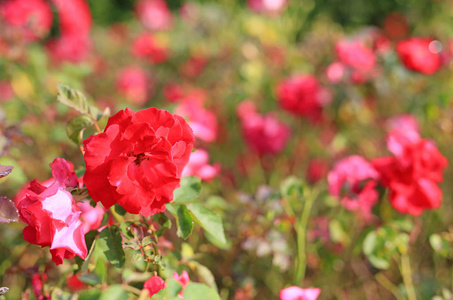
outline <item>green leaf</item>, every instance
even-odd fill
[[[200,279],[216,292],[218,292],[218,290],[217,286],[215,282],[215,279],[211,271],[205,266],[195,261],[191,261],[191,264],[195,266],[195,272]]]
[[[281,183],[280,187],[280,191],[283,197],[291,197],[292,195],[297,196],[301,196],[303,195],[303,191],[304,185],[303,187],[303,182],[299,179],[296,177],[292,176],[287,178]]]
[[[160,237],[166,229],[170,229],[171,227],[171,220],[163,213],[158,213],[153,216],[153,220],[159,225],[158,228],[155,233],[156,233],[157,236]]]
[[[177,219],[176,217],[177,225],[177,235],[183,239],[187,239],[190,235],[192,233],[193,227],[193,221],[191,216],[188,211],[186,206],[184,205],[178,205],[177,212]]]
[[[80,300],[95,300],[99,299],[102,292],[101,290],[91,289],[93,290],[88,290],[81,293],[79,299]]]
[[[94,122],[90,116],[86,114],[81,114],[71,119],[68,124],[66,129],[68,137],[74,142],[77,144],[81,144],[81,142],[83,138],[83,131],[88,127],[94,124]]]
[[[114,266],[118,268],[122,268],[124,264],[125,260],[125,255],[122,246],[122,241],[120,233],[118,227],[114,225],[107,227],[101,231],[100,235],[99,244],[104,253],[107,258]]]
[[[68,86],[63,84],[58,84],[58,92],[57,100],[63,104],[73,108],[80,112],[82,114],[87,114],[95,121],[99,120],[103,115],[107,115],[109,111],[100,112],[95,106],[89,105],[87,100],[84,94],[77,90],[73,89]]]
[[[172,203],[179,204],[188,203],[196,201],[201,191],[201,183],[200,178],[196,177],[189,176],[181,178],[181,186],[174,191],[174,199]]]
[[[201,300],[199,299],[208,300],[220,300],[219,296],[214,290],[203,284],[197,283],[189,283],[186,287],[184,291],[184,300]]]
[[[97,284],[101,283],[101,280],[98,275],[97,275],[93,273],[88,273],[86,274],[82,274],[77,278],[81,281],[89,285],[91,285],[93,286]]]
[[[81,271],[82,273],[86,273],[88,270],[89,263],[91,258],[94,251],[95,245],[96,244],[95,241],[92,241],[91,246],[89,250],[88,254],[85,259],[81,267]]]
[[[101,297],[98,299],[103,300],[128,300],[129,298],[128,293],[123,289],[121,285],[117,284],[118,285],[113,285],[108,288],[107,290],[103,291]]]
[[[130,227],[133,222],[129,221],[125,222],[122,222],[120,225],[120,229],[122,233],[127,239],[131,239],[134,238],[134,235],[132,234],[131,229]]]
[[[200,204],[192,203],[191,204],[187,204],[187,208],[190,212],[194,218],[195,222],[196,222],[209,233],[219,242],[223,244],[227,243],[221,218],[216,213],[205,207]]]

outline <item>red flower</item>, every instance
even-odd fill
[[[17,205],[19,213],[20,219],[29,225],[23,229],[23,238],[30,243],[39,245],[43,247],[49,246],[52,255],[52,259],[57,265],[63,263],[64,258],[73,258],[76,254],[83,259],[86,257],[87,253],[82,224],[80,217],[81,212],[76,206],[71,194],[66,191],[66,186],[76,186],[78,183],[72,165],[63,159],[57,158],[51,165],[52,169],[52,173],[56,181],[48,187],[39,184],[36,180],[32,181],[24,197]]]
[[[75,291],[77,291],[85,289],[88,287],[87,284],[86,284],[78,279],[79,275],[80,277],[80,272],[79,274],[75,274],[69,275],[66,277],[66,281],[69,289],[74,292]]]
[[[103,133],[91,136],[84,141],[86,169],[84,177],[84,182],[94,201],[100,202],[107,208],[117,203],[130,213],[148,216],[165,210],[165,204],[173,199],[173,191],[180,186],[180,178],[183,170],[188,161],[194,142],[194,136],[192,130],[182,117],[154,108],[145,109],[135,113],[127,107],[110,118]]]
[[[152,276],[152,277],[145,281],[143,288],[143,289],[147,289],[149,291],[149,295],[147,296],[152,296],[157,293],[162,289],[166,288],[166,284],[162,278],[156,275]]]
[[[278,119],[275,115],[272,114],[262,115],[257,112],[254,104],[249,101],[244,101],[237,107],[237,114],[241,120],[241,124],[243,135],[247,143],[254,151],[260,155],[269,154],[276,154],[281,152],[285,148],[291,133],[289,127]]]
[[[132,52],[134,56],[147,59],[151,64],[156,64],[164,62],[168,59],[168,53],[169,51],[165,45],[154,37],[151,33],[144,33],[139,36],[134,42],[132,46]]]
[[[439,54],[435,51],[434,47],[430,47],[431,43],[434,42],[432,38],[413,37],[409,39],[398,42],[396,49],[399,57],[402,62],[408,69],[423,73],[429,75],[435,73],[440,67],[441,63],[441,59]]]
[[[390,189],[390,202],[395,209],[402,213],[408,213],[412,215],[420,215],[424,210],[440,207],[442,198],[442,192],[438,185],[443,179],[443,170],[448,164],[447,160],[439,151],[432,142],[420,138],[416,131],[405,131],[398,129],[394,129],[390,134],[387,141],[387,146],[394,156],[374,159],[372,164],[380,174],[382,184]]]
[[[321,117],[322,107],[322,99],[321,88],[316,77],[309,75],[300,75],[285,80],[278,85],[277,90],[277,96],[281,107],[294,114],[306,117],[310,120],[315,121],[319,121]]]
[[[0,18],[5,24],[21,30],[25,39],[31,41],[41,38],[47,35],[52,25],[52,13],[48,3],[42,0],[11,0],[9,1],[0,1]]]

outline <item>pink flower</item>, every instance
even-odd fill
[[[0,103],[5,103],[9,101],[13,98],[14,98],[14,91],[10,83],[7,81],[0,80]]]
[[[430,46],[433,41],[433,38],[412,37],[412,38],[405,40],[400,41],[397,45],[396,50],[401,61],[408,69],[419,72],[425,74],[430,75],[434,73],[440,68],[441,64],[441,59],[439,53],[435,52]]]
[[[241,126],[243,135],[247,143],[252,149],[254,151],[260,155],[269,154],[276,154],[281,152],[285,148],[290,136],[290,128],[282,122],[273,114],[262,115],[256,112],[255,105],[249,101],[244,101],[237,107],[237,113],[241,121]]]
[[[253,11],[260,13],[264,13],[272,15],[278,15],[286,8],[288,0],[248,0],[247,3],[249,8]]]
[[[156,64],[164,62],[168,59],[169,51],[167,47],[160,42],[150,33],[144,33],[139,36],[134,42],[132,46],[132,51],[133,55],[137,57],[146,59],[150,64]]]
[[[379,176],[378,172],[373,167],[373,166],[360,156],[354,155],[343,159],[336,163],[333,169],[328,174],[328,184],[329,194],[340,197],[342,206],[349,210],[359,210],[365,220],[369,220],[372,215],[371,210],[378,200],[378,193],[375,188],[377,184],[377,180]]]
[[[145,71],[140,68],[136,67],[125,67],[118,73],[116,83],[116,87],[121,95],[125,97],[126,101],[138,106],[142,106],[148,101],[149,95],[149,90],[152,84],[151,84]]]
[[[393,156],[374,159],[372,163],[374,167],[380,174],[382,186],[390,188],[389,201],[395,209],[402,213],[408,213],[415,216],[420,215],[424,210],[436,208],[440,207],[442,199],[442,191],[437,184],[443,181],[443,170],[448,164],[448,162],[431,141],[422,139],[416,131],[404,131],[400,129],[394,129],[390,134],[387,140],[387,146]]]
[[[208,152],[202,149],[199,149],[193,152],[192,152],[188,163],[184,169],[182,173],[182,177],[187,176],[196,176],[205,181],[209,181],[213,179],[218,174],[221,166],[217,164],[213,165],[209,165],[209,156]]]
[[[303,289],[295,286],[291,286],[280,291],[280,300],[316,300],[322,291],[318,288]]]
[[[175,110],[175,113],[180,115],[186,118],[190,126],[193,130],[195,137],[209,143],[214,141],[217,137],[218,128],[217,123],[217,117],[213,112],[208,110],[204,108],[201,100],[197,98],[187,97],[181,103]]]
[[[86,233],[92,230],[97,230],[100,226],[102,222],[103,216],[106,210],[98,204],[94,207],[90,206],[89,200],[84,200],[77,203],[77,207],[82,211],[80,217],[83,223],[83,232]]]
[[[376,60],[375,56],[372,50],[366,47],[364,43],[360,41],[349,41],[343,40],[338,42],[337,43],[335,49],[340,62],[349,68],[351,73],[351,78],[354,82],[358,83],[362,83],[374,75],[375,70]]]
[[[86,257],[87,253],[82,224],[80,217],[81,212],[76,206],[71,194],[66,191],[66,186],[76,186],[78,183],[72,165],[63,159],[57,158],[51,163],[52,173],[56,181],[48,187],[39,184],[36,180],[32,181],[24,197],[17,205],[19,213],[20,219],[29,225],[23,229],[23,239],[31,243],[39,245],[43,247],[49,246],[52,255],[52,259],[57,265],[63,263],[64,258],[73,258],[76,254],[83,259]],[[75,181],[75,185],[70,185]]]
[[[51,58],[57,63],[65,61],[75,63],[83,61],[87,57],[91,50],[92,46],[91,40],[88,36],[78,35],[63,35],[58,38],[51,40],[46,44],[47,50]]]
[[[9,0],[9,1],[0,1],[0,18],[5,24],[21,30],[21,33],[26,40],[31,41],[39,39],[46,36],[49,32],[52,25],[52,13],[49,5],[46,1],[40,0]]]
[[[417,119],[412,115],[408,114],[403,114],[391,118],[386,122],[386,126],[387,126],[389,131],[391,131],[394,129],[399,129],[406,132],[410,131],[419,132],[419,127]]]
[[[316,78],[312,75],[299,75],[286,79],[277,86],[277,96],[280,106],[284,109],[293,114],[305,117],[312,121],[318,121],[321,119],[322,107],[323,107],[322,90]]]
[[[47,281],[48,278],[46,273],[34,273],[31,277],[31,283],[33,291],[36,297],[39,297],[36,299],[44,299],[43,288],[43,281]]]
[[[183,270],[180,276],[176,271],[172,276],[177,282],[181,284],[182,287],[182,291],[178,293],[179,296],[182,300],[183,298],[183,294],[184,290],[189,283],[190,281],[189,276],[186,270]]]
[[[327,79],[332,83],[339,83],[343,78],[346,72],[346,68],[344,64],[340,62],[335,62],[331,64],[327,67],[326,73]]]
[[[155,275],[146,280],[144,284],[143,289],[147,289],[149,291],[149,295],[150,297],[154,295],[164,288],[166,288],[166,284],[164,280],[160,277],[156,275]]]
[[[140,0],[136,5],[136,12],[139,20],[147,29],[152,30],[167,30],[172,27],[173,19],[172,15],[165,1],[163,0]]]

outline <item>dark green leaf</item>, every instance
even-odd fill
[[[220,296],[214,290],[203,284],[197,283],[189,283],[186,287],[184,291],[184,300],[201,300],[199,299],[208,300],[220,300]]]
[[[187,203],[196,201],[201,191],[201,182],[199,178],[197,177],[193,177],[189,176],[187,177],[183,177],[181,180],[181,184],[180,188],[179,188],[174,191],[174,198],[173,203],[178,204]]]
[[[83,131],[88,127],[94,124],[94,122],[90,116],[86,114],[81,114],[71,119],[68,124],[66,128],[67,134],[70,139],[77,144],[80,145],[83,138]]]
[[[82,274],[77,278],[81,281],[89,285],[95,285],[101,283],[101,278],[100,280],[99,276],[94,273],[88,273],[86,274]]]
[[[158,213],[153,216],[153,220],[159,225],[159,228],[155,232],[158,237],[160,237],[166,229],[170,229],[171,227],[171,220],[163,213]]]
[[[101,231],[100,235],[99,244],[104,253],[110,263],[111,262],[116,268],[122,268],[124,264],[125,260],[125,255],[122,246],[122,239],[118,227],[114,225],[107,227]]]
[[[190,235],[193,229],[193,221],[191,216],[188,211],[186,206],[184,205],[178,205],[177,212],[177,219],[176,217],[177,225],[177,235],[183,239],[187,239]]]
[[[125,209],[116,203],[114,206],[115,211],[118,215],[123,216],[127,213]]]
[[[187,208],[193,216],[195,221],[209,233],[219,242],[223,244],[227,243],[225,235],[221,218],[214,212],[207,208],[199,204],[192,203],[187,205]]]
[[[120,224],[120,229],[123,235],[128,239],[132,239],[134,237],[131,231],[130,225],[133,223],[131,221],[127,221]]]

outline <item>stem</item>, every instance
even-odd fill
[[[401,272],[403,279],[408,298],[408,300],[417,300],[416,295],[412,280],[412,275],[409,256],[408,257],[407,253],[403,253],[402,255],[401,253]]]
[[[101,133],[102,132],[98,124],[96,123],[98,122],[94,122],[94,125],[98,133]]]
[[[376,280],[387,290],[394,295],[396,299],[402,299],[402,297],[400,293],[398,288],[383,274],[381,273],[379,273],[375,275]]]
[[[142,292],[143,291],[132,286],[125,284],[122,285],[122,286],[124,290],[135,294],[137,295],[141,295]]]
[[[303,209],[301,217],[295,228],[297,237],[297,263],[295,276],[294,280],[296,285],[298,285],[304,280],[306,269],[306,262],[307,258],[306,249],[306,233],[307,225],[311,209],[315,200],[318,196],[318,192],[311,192],[306,199]]]

